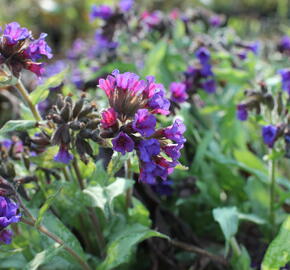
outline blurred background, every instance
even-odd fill
[[[22,25],[27,27],[35,33],[44,32],[48,33],[49,44],[53,47],[54,53],[61,55],[69,48],[73,40],[77,37],[85,37],[95,30],[98,22],[90,23],[88,15],[92,4],[113,4],[117,1],[88,0],[1,0],[0,19],[1,25],[13,21],[17,21]],[[194,0],[186,0],[182,1],[178,0],[136,0],[137,6],[141,11],[148,10],[156,10],[161,9],[166,12],[178,7],[181,11],[189,7],[195,8],[202,7],[210,8],[217,13],[225,14],[227,18],[231,16],[227,23],[234,28],[238,35],[249,39],[258,35],[263,38],[275,38],[275,35],[290,34],[290,0]]]

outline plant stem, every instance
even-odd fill
[[[238,257],[241,255],[241,251],[239,246],[235,237],[232,237],[230,241],[231,246],[235,255]]]
[[[96,232],[96,234],[98,241],[97,241],[101,255],[101,257],[104,257],[105,253],[104,254],[106,243],[105,245],[105,240],[103,236],[99,220],[96,214],[94,209],[90,207],[87,207],[87,208],[89,212],[89,216],[94,227]],[[85,188],[80,170],[76,159],[74,159],[73,162],[73,166],[79,185],[82,191]]]
[[[34,104],[33,104],[31,100],[28,92],[23,84],[19,78],[17,85],[16,83],[15,87],[16,87],[18,91],[26,102],[34,117],[36,121],[41,121],[42,119]]]
[[[275,180],[276,182],[275,175],[275,161],[271,159],[269,161],[269,171],[270,189],[270,206],[269,221],[271,226],[270,231],[271,229],[271,235],[273,236],[275,229],[275,223],[276,225],[275,218]],[[270,150],[270,155],[272,152],[272,150]]]
[[[133,190],[134,189],[130,188],[126,191],[126,209],[128,214],[128,211],[131,206],[132,208],[132,198]],[[125,178],[128,179],[132,179],[131,164],[130,158],[126,161],[125,166]]]
[[[39,231],[46,235],[53,240],[63,246],[63,248],[75,258],[84,270],[92,270],[86,261],[85,261],[72,249],[66,245],[65,246],[65,242],[56,235],[51,232],[45,227],[41,225],[40,225],[36,227]],[[24,219],[26,218],[22,218],[21,221],[24,223],[33,227],[35,227],[35,221]]]
[[[205,256],[209,258],[213,261],[217,262],[225,266],[229,265],[228,264],[228,262],[222,257],[215,255],[211,253],[206,250],[196,246],[192,245],[176,240],[171,239],[171,240],[168,241],[173,245],[189,252],[195,253],[200,255]]]

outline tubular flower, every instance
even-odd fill
[[[262,134],[263,140],[266,145],[268,145],[268,147],[272,148],[275,142],[278,132],[278,128],[275,126],[272,125],[262,126]]]
[[[128,72],[121,74],[116,70],[105,79],[100,79],[99,86],[106,94],[108,98],[110,107],[102,115],[101,124],[100,136],[104,138],[112,138],[113,150],[117,151],[124,155],[128,152],[136,151],[139,158],[140,172],[140,180],[150,184],[156,183],[157,177],[165,181],[169,174],[173,172],[174,168],[178,163],[177,160],[180,155],[180,151],[185,141],[183,135],[185,128],[181,120],[177,119],[172,126],[166,128],[156,129],[157,121],[154,114],[169,114],[170,102],[166,99],[163,85],[155,83],[153,76],[147,77],[146,81],[140,80],[136,74]],[[102,123],[111,123],[104,126]],[[117,123],[115,123],[115,117],[117,117]]]
[[[0,38],[0,64],[6,64],[12,72],[14,76],[19,77],[21,70],[25,69],[29,70],[39,76],[44,72],[43,63],[35,62],[39,59],[44,56],[49,59],[52,58],[51,48],[47,44],[45,39],[48,34],[42,33],[38,39],[34,39],[31,33],[28,29],[20,27],[20,26],[16,21],[11,23],[7,24]]]
[[[10,244],[12,239],[12,231],[5,229],[12,223],[16,223],[20,221],[21,215],[18,211],[18,205],[16,204],[8,198],[6,197],[0,196],[0,243]]]
[[[280,74],[282,83],[282,89],[288,93],[289,95],[290,93],[290,69],[288,68],[289,69],[285,68],[287,69],[282,69],[277,72]]]
[[[113,11],[111,7],[107,5],[98,5],[100,6],[93,5],[92,8],[90,15],[91,20],[96,19],[94,18],[99,18],[105,20],[109,19],[113,14]]]
[[[238,104],[237,107],[236,116],[238,120],[242,121],[246,121],[248,117],[248,113],[246,104]]]
[[[171,94],[171,100],[177,103],[182,103],[186,101],[188,97],[188,94],[186,92],[186,85],[184,83],[176,82],[172,82],[169,87]]]

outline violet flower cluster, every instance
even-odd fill
[[[202,89],[206,92],[210,94],[215,93],[216,91],[216,83],[212,69],[211,60],[211,56],[209,50],[205,47],[200,47],[196,52],[196,56],[199,62],[199,63],[193,66],[189,66],[186,72],[184,73],[185,77],[184,84],[186,85],[186,89],[188,93],[195,93],[198,89]]]
[[[38,39],[34,39],[31,32],[26,28],[22,28],[17,22],[13,22],[6,25],[2,33],[0,40],[0,64],[6,64],[12,72],[14,76],[19,77],[21,70],[25,69],[29,70],[39,76],[44,72],[44,68],[43,63],[37,62],[40,58],[44,56],[48,58],[48,59],[52,58],[51,48],[47,44],[45,40],[47,35],[43,32]]]
[[[136,74],[128,72],[122,74],[118,70],[114,70],[106,79],[100,79],[99,83],[99,87],[104,90],[108,98],[110,107],[102,112],[101,127],[101,131],[100,136],[104,138],[112,138],[113,150],[119,152],[123,155],[136,149],[139,158],[140,176],[140,180],[150,184],[155,184],[158,177],[165,181],[169,174],[173,172],[174,168],[178,163],[180,155],[180,151],[185,141],[183,134],[186,128],[180,119],[175,120],[172,126],[157,129],[157,120],[154,114],[161,114],[165,115],[169,114],[170,101],[165,97],[165,90],[162,84],[156,84],[153,76],[148,76],[145,81],[140,79]]]
[[[6,229],[10,224],[19,222],[21,218],[21,215],[18,210],[18,205],[16,204],[8,198],[6,197],[0,196],[0,243],[9,244],[11,243],[13,234],[11,230]]]

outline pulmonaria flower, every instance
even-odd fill
[[[209,21],[210,25],[214,27],[218,27],[222,25],[224,21],[224,17],[219,15],[214,15],[210,17]]]
[[[152,189],[158,194],[162,196],[170,196],[172,195],[174,190],[173,189],[173,182],[169,180],[170,181],[163,181],[156,183],[152,185]]]
[[[272,125],[262,126],[262,134],[263,140],[266,145],[268,145],[268,147],[272,148],[275,142],[276,137],[278,132],[278,128],[275,126]]]
[[[0,196],[0,242],[7,244],[10,244],[12,239],[12,233],[10,230],[6,230],[6,229],[10,224],[19,222],[21,218],[21,215],[18,210],[18,205],[9,199],[10,198]]]
[[[181,103],[186,101],[188,99],[188,95],[186,91],[186,85],[184,83],[178,82],[172,82],[169,87],[171,94],[171,100],[177,103]]]
[[[237,107],[236,116],[238,120],[242,121],[246,121],[248,117],[248,113],[246,104],[238,104]]]
[[[134,149],[135,144],[134,143],[133,139],[130,137],[125,133],[124,132],[120,132],[117,137],[112,140],[113,148],[114,150],[123,154],[124,156],[126,153],[127,152],[132,152]]]
[[[141,14],[141,20],[144,24],[150,28],[154,28],[155,26],[159,25],[162,20],[161,12],[159,11],[154,11],[150,13],[151,12],[145,11]]]
[[[134,130],[138,132],[143,136],[148,137],[152,135],[154,133],[156,124],[156,119],[154,115],[150,113],[149,112],[147,109],[140,109],[136,112],[134,120],[132,125]]]
[[[102,112],[102,116],[101,123],[103,128],[109,128],[117,124],[117,114],[113,108],[110,108]]]
[[[279,51],[282,53],[287,52],[285,53],[289,53],[290,51],[290,38],[289,36],[285,36],[283,37],[282,37],[278,44],[278,46],[277,46]]]
[[[44,72],[43,63],[37,62],[40,58],[44,56],[49,59],[52,58],[51,48],[47,44],[45,40],[47,35],[43,32],[38,39],[34,39],[30,31],[25,28],[21,28],[17,22],[13,22],[8,24],[7,24],[0,39],[0,64],[6,64],[12,72],[14,76],[19,77],[21,70],[25,69],[29,70],[39,76]]]
[[[163,85],[155,83],[154,77],[148,76],[145,81],[140,79],[136,74],[128,72],[121,74],[116,70],[105,79],[100,79],[99,83],[99,87],[104,90],[108,98],[110,108],[105,112],[112,112],[113,117],[102,114],[100,136],[103,138],[112,138],[113,150],[119,152],[124,155],[128,152],[136,151],[139,158],[140,174],[139,180],[151,184],[156,183],[156,178],[160,178],[166,180],[168,175],[173,172],[174,168],[178,163],[177,159],[180,157],[180,151],[185,141],[183,135],[185,128],[181,120],[176,120],[172,126],[159,129],[156,128],[157,124],[154,114],[168,114],[170,102],[166,99]],[[103,126],[102,122],[108,122],[113,124],[107,128]],[[114,124],[117,120],[118,124]]]
[[[260,49],[261,45],[259,41],[254,41],[256,42],[251,42],[244,45],[242,47],[249,51],[253,52],[256,56],[258,54]]]
[[[124,12],[127,12],[131,10],[134,4],[134,0],[120,0],[119,5],[120,10]]]
[[[290,69],[288,68],[286,69],[282,69],[277,72],[280,74],[282,82],[282,89],[288,93],[290,96]]]
[[[216,92],[216,82],[212,79],[208,80],[207,80],[202,83],[202,87],[207,93],[211,94]]]
[[[65,145],[61,145],[58,152],[54,157],[54,161],[66,164],[69,164],[72,159],[73,161],[73,156],[69,151]]]
[[[111,7],[107,5],[98,5],[100,6],[93,5],[91,10],[90,17],[91,21],[92,20],[96,18],[99,18],[105,20],[109,19],[113,14],[113,11]]]
[[[209,50],[205,47],[200,47],[196,52],[195,54],[196,56],[199,60],[202,65],[204,65],[208,64],[208,63],[210,59],[210,54]]]

